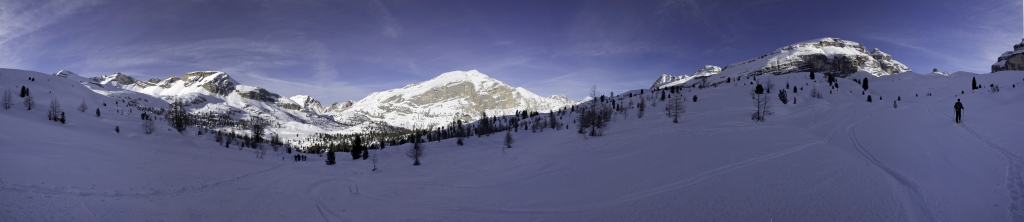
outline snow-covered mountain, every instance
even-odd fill
[[[780,48],[770,53],[745,61],[729,65],[716,72],[706,72],[702,76],[697,73],[689,76],[672,77],[667,75],[658,78],[652,88],[658,88],[681,85],[699,77],[707,76],[709,83],[723,82],[728,78],[735,78],[768,74],[778,75],[799,72],[814,72],[842,76],[846,76],[859,71],[867,72],[876,77],[912,71],[909,67],[893,59],[892,56],[876,48],[870,52],[860,43],[836,38],[822,38],[802,42]],[[706,70],[707,66],[700,70]]]
[[[117,91],[122,90],[146,94],[169,102],[177,99],[188,105],[191,112],[200,113],[233,114],[232,119],[241,119],[256,115],[271,120],[275,124],[270,130],[276,132],[306,134],[322,132],[349,132],[358,131],[360,125],[378,121],[404,128],[429,128],[449,123],[457,118],[465,122],[476,121],[486,111],[489,116],[513,114],[519,110],[538,111],[543,112],[560,109],[575,103],[563,95],[556,95],[545,98],[518,87],[514,88],[475,70],[448,72],[428,81],[408,85],[402,88],[373,93],[358,102],[346,101],[341,103],[335,102],[326,107],[319,101],[308,95],[298,95],[287,98],[260,87],[243,85],[224,72],[212,71],[190,72],[181,77],[172,76],[163,80],[155,79],[141,81],[120,72],[88,79],[83,78],[83,83],[97,91]],[[73,76],[72,72],[61,70],[55,76]]]
[[[993,72],[1008,70],[1024,70],[1024,39],[1022,39],[1022,42],[1014,45],[1014,51],[1008,51],[1004,53],[998,58],[996,63],[992,65],[991,70]]]
[[[321,102],[315,99],[308,95],[297,95],[290,98],[293,101],[299,104],[300,108],[302,110],[324,115],[331,113],[338,113],[343,111],[352,106],[353,102],[351,100],[347,100],[343,103],[335,102],[326,107],[323,106]]]
[[[518,110],[546,112],[576,104],[563,95],[557,95],[545,98],[519,87],[512,87],[475,70],[468,71],[454,71],[445,73],[428,81],[408,85],[402,88],[373,93],[353,105],[342,113],[364,115],[372,119],[386,122],[394,126],[409,128],[427,128],[447,124],[457,118],[466,121],[478,120],[485,111],[488,116],[513,114]]]
[[[706,65],[690,75],[684,75],[676,77],[670,75],[664,74],[652,85],[651,89],[656,89],[669,86],[673,86],[684,83],[699,77],[705,77],[721,73],[722,68],[717,66],[711,65]]]
[[[122,73],[118,73],[90,78],[87,85],[102,94],[109,94],[113,91],[132,91],[152,96],[168,102],[178,99],[186,105],[188,110],[195,114],[201,114],[208,113],[229,115],[231,119],[238,120],[258,116],[268,120],[272,123],[271,132],[306,133],[341,130],[363,122],[359,121],[338,121],[329,116],[321,116],[318,111],[324,110],[320,104],[311,98],[305,103],[300,103],[284,97],[260,87],[245,85],[241,84],[226,73],[217,71],[198,71],[186,73],[183,77],[172,76],[162,80],[154,78],[147,81],[141,81]],[[312,107],[316,111],[306,111]]]

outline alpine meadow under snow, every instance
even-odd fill
[[[1024,137],[1020,136],[1024,95],[1024,71],[1003,71],[989,74],[957,73],[943,75],[906,72],[880,74],[853,67],[857,72],[836,74],[834,85],[825,74],[795,70],[784,74],[728,75],[729,81],[692,87],[682,84],[620,92],[598,92],[583,102],[537,96],[523,89],[509,87],[476,71],[447,73],[429,81],[371,95],[361,101],[324,107],[307,96],[285,97],[236,82],[220,72],[195,72],[183,78],[143,82],[121,76],[87,79],[66,71],[51,75],[31,71],[0,69],[0,90],[10,90],[12,105],[0,114],[0,221],[488,221],[1024,221]],[[260,156],[259,150],[232,143],[225,146],[217,132],[246,134],[250,116],[270,120],[265,137],[284,136],[284,146]],[[159,114],[152,134],[146,134],[142,114],[163,113],[175,99],[184,101],[193,116],[215,111],[228,113],[227,117],[197,118],[180,134]],[[342,134],[383,126],[401,130],[362,143],[372,160],[350,159],[343,153],[323,152],[359,150],[350,144],[314,144],[326,141],[352,142]],[[574,121],[587,106],[611,109],[610,121],[600,137],[582,133]],[[752,121],[756,83],[764,85],[772,112],[762,122]],[[459,133],[464,127],[437,129],[461,120],[471,128],[485,122],[498,132]],[[959,98],[965,106],[963,123],[954,123],[953,105]],[[46,120],[54,100],[65,122]],[[417,167],[409,156],[415,143],[424,148]],[[36,105],[29,111],[19,90],[26,88]],[[291,148],[305,148],[306,161],[297,161]],[[673,102],[679,112],[677,124],[666,110]],[[324,165],[327,154],[338,156],[335,165]],[[703,73],[736,71],[706,67]],[[420,145],[408,136],[429,140]]]

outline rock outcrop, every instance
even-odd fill
[[[1022,42],[1014,45],[1014,51],[1008,51],[1004,53],[998,58],[996,63],[991,66],[991,71],[995,72],[1007,70],[1024,70],[1024,39],[1022,39]]]
[[[861,43],[835,38],[822,38],[798,43],[780,48],[770,53],[742,62],[731,64],[719,70],[710,70],[705,74],[695,74],[689,77],[685,76],[675,77],[664,75],[658,79],[652,87],[652,89],[681,85],[695,79],[706,80],[708,84],[725,82],[727,78],[738,78],[768,74],[778,75],[801,72],[813,72],[843,77],[861,71],[867,72],[875,76],[882,76],[912,71],[911,69],[898,61],[894,60],[892,56],[876,48],[869,53]]]

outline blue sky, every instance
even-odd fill
[[[711,1],[687,0],[639,1],[496,1],[484,0],[406,1],[374,0],[328,1],[223,0],[127,1],[64,0],[50,1],[0,0],[0,66],[51,73],[64,68],[88,77],[120,72],[142,79],[180,76],[189,71],[210,70],[226,71],[243,84],[261,86],[285,96],[309,94],[325,103],[361,99],[370,93],[424,81],[448,71],[475,69],[511,85],[523,87],[540,95],[565,94],[572,99],[581,99],[594,84],[603,92],[647,88],[660,74],[687,75],[707,64],[722,66],[749,59],[789,44],[824,37],[835,37],[860,42],[870,49],[879,48],[918,72],[930,72],[933,67],[945,71],[988,72],[996,58],[1024,38],[1021,0],[905,0],[823,1],[819,0]]]

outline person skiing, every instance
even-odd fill
[[[961,102],[960,103],[960,99],[958,99],[954,106],[955,112],[956,115],[955,120],[957,123],[961,123],[961,115],[962,111],[964,108]]]

